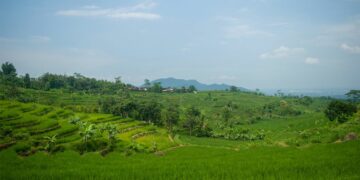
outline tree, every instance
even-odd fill
[[[196,87],[194,85],[190,85],[188,89],[189,92],[193,92],[197,91]]]
[[[1,67],[2,71],[1,76],[1,80],[4,85],[6,85],[4,89],[5,95],[8,97],[15,97],[19,95],[20,93],[19,89],[17,87],[21,85],[21,81],[17,77],[16,69],[12,63],[6,62],[4,63],[3,63]]]
[[[115,77],[115,83],[118,84],[122,84],[121,77],[122,76],[117,76],[119,77]]]
[[[228,125],[229,121],[229,120],[232,116],[232,109],[231,107],[227,105],[227,106],[224,107],[222,111],[222,116],[224,120]]]
[[[2,67],[2,72],[4,76],[11,76],[15,77],[17,76],[16,69],[12,63],[6,62],[2,64],[1,69]]]
[[[152,92],[161,93],[162,91],[161,83],[160,82],[156,82],[155,84],[154,82],[151,88],[151,90]]]
[[[353,104],[337,100],[333,100],[335,101],[330,102],[325,111],[325,114],[330,121],[332,121],[336,120],[341,123],[346,122],[350,116],[352,116],[357,111],[357,107]]]
[[[187,119],[186,120],[184,124],[184,127],[188,129],[189,131],[189,135],[191,136],[194,129],[199,121],[200,115],[201,117],[201,112],[196,108],[193,106],[191,108],[187,109],[186,116]]]
[[[206,95],[208,95],[206,99],[208,100],[212,100],[212,95],[209,91],[208,94]]]
[[[165,124],[168,129],[169,132],[172,136],[173,134],[173,129],[174,125],[176,125],[178,123],[179,119],[179,115],[178,106],[176,105],[171,105],[167,108],[165,118]]]
[[[204,115],[200,115],[200,117],[199,117],[195,127],[194,132],[195,136],[202,137],[210,137],[212,133],[211,134],[212,130],[209,126],[207,120],[206,122],[205,117]]]
[[[102,133],[107,132],[108,142],[109,140],[110,149],[113,149],[115,145],[116,141],[116,134],[118,133],[117,126],[112,124],[107,123],[105,124],[104,125],[99,127],[100,132]]]
[[[151,86],[150,80],[149,79],[145,79],[144,82],[144,86],[148,88]]]
[[[346,96],[352,101],[355,102],[359,102],[360,100],[360,90],[350,90],[347,94],[346,92]]]
[[[155,101],[150,101],[152,102],[146,103],[140,107],[140,115],[142,120],[148,121],[148,123],[153,123],[157,125],[158,125],[162,122],[160,122],[161,118],[161,104],[160,104]]]
[[[185,86],[182,86],[180,90],[181,93],[186,93],[186,91],[187,91]]]
[[[230,91],[233,92],[238,92],[240,90],[235,86],[230,86]]]
[[[26,73],[24,79],[23,78],[25,88],[30,88],[31,86],[31,82],[30,77],[28,73]]]

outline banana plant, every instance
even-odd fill
[[[46,141],[45,149],[47,152],[51,152],[55,146],[57,141],[57,135],[52,135],[54,136],[45,136],[44,138]]]
[[[83,129],[81,133],[80,131],[80,135],[83,137],[83,141],[85,144],[94,136],[96,132],[96,128],[94,124],[91,124],[87,125],[87,123],[86,123],[82,124],[81,130],[82,129]]]

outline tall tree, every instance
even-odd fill
[[[197,91],[196,87],[194,85],[190,85],[188,89],[189,92],[193,92]]]
[[[186,116],[186,120],[184,124],[184,127],[188,129],[189,131],[189,135],[191,136],[194,129],[198,123],[199,121],[199,119],[201,115],[200,109],[199,111],[196,107],[193,106],[188,109],[187,108]]]
[[[229,122],[229,120],[232,116],[232,108],[230,106],[226,105],[227,106],[223,107],[222,112],[222,116],[226,124],[230,123]]]
[[[30,77],[28,73],[26,73],[24,78],[23,81],[24,79],[24,84],[25,88],[30,88],[31,86],[31,82]]]
[[[153,92],[160,93],[162,92],[162,87],[160,82],[156,82],[155,84],[154,82],[151,88],[152,93]]]
[[[238,92],[240,90],[235,86],[230,86],[230,91],[233,92]]]
[[[20,93],[18,86],[21,86],[22,82],[17,78],[16,68],[15,67],[12,63],[6,62],[1,65],[1,68],[2,70],[0,82],[7,86],[3,89],[6,96],[11,97],[15,97],[19,95]]]
[[[144,86],[148,88],[151,86],[150,80],[149,79],[145,79],[144,82]]]
[[[12,63],[6,62],[2,64],[1,69],[2,67],[2,72],[4,76],[11,76],[16,77],[17,75],[15,66]]]
[[[178,106],[176,105],[171,105],[167,108],[165,118],[165,124],[168,129],[169,133],[172,135],[173,135],[173,127],[178,123],[179,119],[179,113]]]
[[[152,102],[146,103],[141,107],[140,112],[141,115],[143,120],[150,122],[148,123],[153,123],[159,125],[161,122],[161,104],[155,101],[150,101]]]

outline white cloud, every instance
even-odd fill
[[[346,51],[352,53],[359,54],[360,52],[360,47],[358,46],[351,46],[345,43],[344,43],[340,45],[341,48]]]
[[[320,63],[319,59],[317,58],[312,57],[308,57],[305,59],[305,63],[308,64],[316,64]]]
[[[301,54],[305,52],[304,48],[291,48],[284,46],[282,46],[278,48],[273,50],[273,51],[262,54],[260,56],[261,59],[278,59],[290,57],[296,55]]]
[[[258,30],[257,30],[253,28],[248,25],[234,25],[236,26],[229,27],[225,29],[226,37],[229,38],[234,38],[251,37],[256,37],[260,36],[264,37],[268,37],[272,36],[272,34],[264,31]]]
[[[118,19],[136,19],[151,20],[155,20],[161,18],[161,16],[160,15],[155,13],[147,12],[146,11],[154,8],[158,4],[148,1],[150,2],[144,2],[130,7],[112,8],[102,8],[92,5],[82,7],[84,8],[69,10],[61,10],[55,13],[58,15],[63,16],[68,16],[89,17],[104,17]]]

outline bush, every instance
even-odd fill
[[[89,141],[85,143],[81,142],[73,144],[74,149],[80,153],[81,154],[85,153],[86,152],[92,152],[100,150],[102,150],[106,149],[108,145],[106,141],[101,139],[99,140],[95,140]]]
[[[250,129],[238,128],[232,128],[228,127],[224,129],[223,130],[223,131],[218,132],[214,131],[213,137],[221,137],[226,139],[235,140],[241,140],[248,141],[261,140],[265,139],[265,134],[264,130],[259,130],[255,132],[251,132]]]

